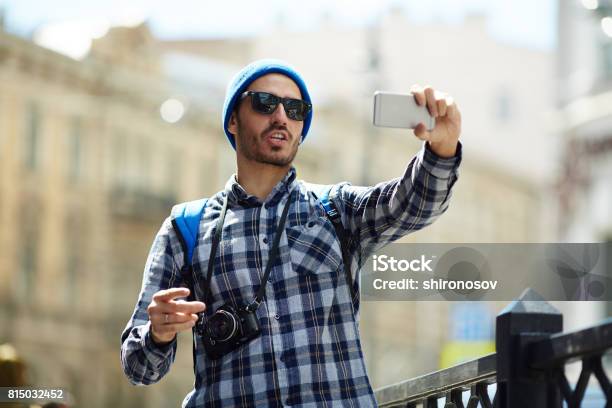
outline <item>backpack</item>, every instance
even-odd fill
[[[194,278],[191,266],[197,239],[200,221],[207,203],[207,199],[200,199],[198,200],[182,203],[174,206],[171,213],[172,224],[181,244],[184,254],[184,266],[181,270],[181,274],[184,282],[188,284],[191,291],[190,298],[193,298],[194,290],[192,291]],[[332,223],[340,242],[345,272],[346,282],[349,288],[352,302],[355,303],[357,294],[352,281],[350,252],[349,251],[349,236],[342,224],[340,215],[333,201],[329,197],[332,186],[322,193],[319,201],[325,210],[326,215]]]

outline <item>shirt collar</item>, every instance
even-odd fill
[[[269,206],[273,206],[277,204],[285,194],[291,191],[294,187],[296,183],[296,169],[292,166],[282,180],[278,182],[263,202],[255,196],[247,193],[242,186],[238,183],[236,174],[233,174],[225,184],[225,191],[228,195],[229,203],[249,207],[259,206],[263,203]]]

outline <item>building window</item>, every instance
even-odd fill
[[[214,164],[211,160],[205,159],[201,159],[201,173],[199,174],[201,189],[202,189],[201,194],[207,194],[213,191],[214,187],[212,183],[216,178],[214,172]]]
[[[76,305],[77,286],[77,282],[79,265],[79,256],[77,252],[77,248],[69,244],[67,247],[66,271],[65,280],[66,278],[64,289],[65,287],[65,294],[66,304],[71,305]]]
[[[607,41],[602,45],[603,63],[603,75],[604,79],[608,80],[612,80],[612,41]]]
[[[16,280],[18,297],[20,299],[31,299],[35,290],[35,284],[38,265],[39,240],[40,212],[40,206],[29,198],[24,204],[22,212],[24,223],[19,224],[20,250],[20,262],[18,275]]]
[[[113,165],[114,170],[113,174],[114,184],[119,187],[125,187],[128,174],[127,173],[127,142],[125,137],[123,134],[117,133],[114,137],[113,145],[112,149]]]
[[[151,164],[152,148],[149,141],[145,139],[141,139],[138,143],[138,149],[139,153],[138,162],[138,179],[137,184],[140,190],[146,191],[150,188],[151,168]]]
[[[164,184],[164,188],[168,193],[174,197],[177,197],[180,190],[180,186],[181,162],[180,158],[179,153],[174,147],[168,147],[165,154],[165,158],[167,165]]]
[[[3,109],[4,109],[2,96],[0,94],[0,157],[2,154],[3,148],[3,144],[5,141],[5,132],[3,128],[4,121],[3,118]]]
[[[510,122],[514,115],[514,110],[513,112],[514,105],[512,99],[510,95],[506,90],[502,90],[502,91],[498,93],[496,102],[495,106],[496,110],[496,116],[499,121],[505,123]]]
[[[76,183],[80,180],[82,171],[82,124],[79,118],[72,119],[68,136],[68,179],[70,183]]]
[[[41,118],[40,109],[38,105],[34,103],[30,103],[27,108],[26,116],[25,153],[25,163],[28,168],[35,171],[39,165],[40,136]]]
[[[31,296],[34,290],[34,282],[37,264],[37,252],[38,246],[36,234],[30,232],[24,234],[24,240],[22,244],[21,261],[20,286],[19,288],[20,298],[24,299]]]
[[[82,264],[82,253],[84,249],[82,237],[84,236],[84,222],[83,217],[75,212],[69,215],[66,221],[66,253],[64,294],[67,305],[76,305],[78,296],[78,277]]]

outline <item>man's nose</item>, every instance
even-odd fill
[[[279,104],[272,114],[272,119],[274,123],[276,123],[281,124],[286,126],[289,120],[287,116],[286,112],[282,103],[279,103]]]

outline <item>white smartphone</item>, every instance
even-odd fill
[[[379,91],[375,91],[374,96],[373,125],[381,127],[402,128],[414,129],[419,123],[423,123],[429,131],[435,127],[435,118],[430,115],[426,106],[420,106],[417,104],[413,94],[402,94]]]

